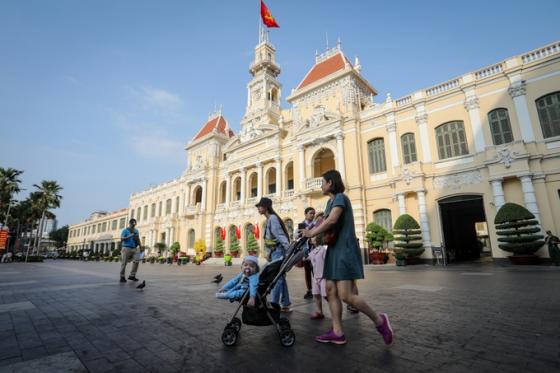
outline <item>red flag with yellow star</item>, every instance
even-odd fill
[[[271,28],[275,27],[278,28],[280,27],[270,12],[270,11],[263,1],[262,0],[260,1],[261,7],[261,15],[263,23],[268,27]]]

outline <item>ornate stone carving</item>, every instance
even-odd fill
[[[511,165],[512,161],[518,158],[519,158],[520,154],[517,152],[512,150],[508,147],[503,147],[498,150],[497,154],[494,158],[493,160],[497,163],[503,163],[505,167],[505,168],[509,168]]]
[[[526,83],[524,80],[513,85],[508,88],[508,92],[512,98],[525,95],[526,93]]]
[[[428,119],[428,115],[426,113],[422,113],[415,116],[415,118],[417,125],[427,124]]]
[[[412,174],[409,168],[404,168],[402,172],[402,177],[401,179],[409,186],[413,178]]]
[[[463,185],[467,185],[476,184],[480,183],[482,178],[480,173],[477,169],[477,171],[473,171],[454,174],[450,175],[434,177],[433,184],[436,189],[450,189],[457,190],[461,189]]]
[[[206,159],[205,161],[201,155],[198,155],[194,161],[192,165],[192,169],[194,170],[198,170],[204,168],[207,164]]]
[[[465,100],[464,105],[465,109],[468,111],[479,108],[479,99],[476,97],[470,97]]]
[[[263,131],[259,129],[254,126],[252,121],[249,121],[246,126],[244,126],[241,130],[239,134],[240,141],[243,143],[254,139],[262,135]]]

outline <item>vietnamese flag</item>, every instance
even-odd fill
[[[259,228],[258,223],[254,225],[253,228],[254,237],[257,239],[259,239],[260,235],[260,231]]]
[[[280,27],[270,12],[270,11],[263,1],[262,0],[260,1],[261,7],[261,14],[262,20],[265,25],[270,28],[274,28],[274,27],[278,28]]]
[[[241,234],[240,230],[238,226],[235,226],[235,235],[238,240],[242,239],[241,238]]]

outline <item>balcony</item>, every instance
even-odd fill
[[[185,208],[185,216],[193,216],[199,213],[200,213],[201,206],[200,202],[198,203],[195,204],[197,205],[187,205]]]
[[[319,177],[315,178],[309,178],[305,180],[305,189],[307,192],[318,191],[316,190],[321,190],[322,182],[322,177]]]
[[[283,192],[283,197],[286,198],[290,198],[294,197],[295,193],[295,191],[293,190],[286,190],[284,191]]]
[[[224,203],[219,203],[216,207],[217,210],[224,210],[226,208],[226,204]]]

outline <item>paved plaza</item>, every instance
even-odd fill
[[[17,263],[0,265],[0,372],[339,372],[559,372],[560,365],[560,268],[549,266],[517,267],[482,264],[456,265],[445,268],[420,265],[402,268],[393,266],[366,266],[366,279],[359,282],[360,292],[375,309],[389,312],[395,333],[394,346],[387,348],[369,320],[363,315],[343,314],[348,345],[339,346],[319,344],[312,339],[329,328],[330,320],[309,321],[312,303],[303,299],[304,289],[303,270],[295,267],[288,275],[294,311],[288,315],[297,338],[292,348],[282,347],[273,327],[243,326],[236,347],[225,347],[220,340],[222,331],[236,304],[213,299],[217,286],[211,283],[212,276],[221,272],[227,280],[239,269],[214,265],[177,265],[142,264],[137,276],[148,284],[142,292],[131,282],[118,284],[119,263],[56,261],[30,264]]]

